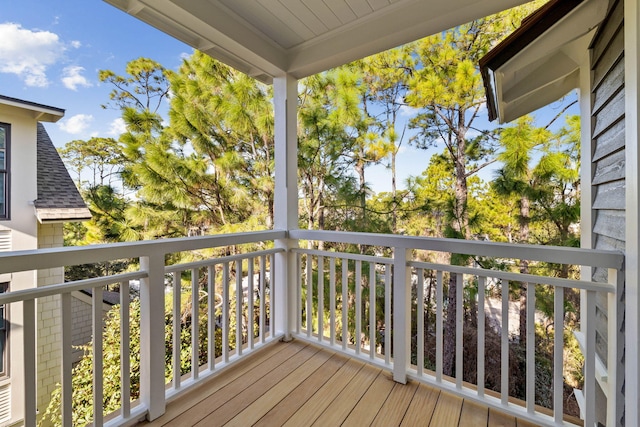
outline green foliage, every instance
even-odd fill
[[[104,389],[103,412],[108,414],[121,408],[121,335],[119,306],[115,305],[106,315],[103,333],[103,361]],[[91,423],[93,418],[93,358],[92,343],[83,347],[84,355],[72,371],[72,379],[73,425],[86,425]],[[130,385],[131,401],[136,400],[140,395],[140,301],[135,299],[130,302],[129,329],[126,333],[130,336]],[[181,300],[180,337],[180,363],[181,375],[191,372],[191,296],[189,292],[183,292]],[[172,298],[169,294],[165,299],[165,382],[170,382],[173,375],[173,317],[171,308]],[[40,425],[61,425],[61,386],[57,387],[52,394],[50,402],[41,420]],[[205,364],[208,359],[208,343],[207,336],[208,320],[205,300],[199,310],[199,365]],[[216,328],[215,357],[222,355],[222,329]],[[235,312],[232,306],[230,329],[235,327]],[[235,342],[229,342],[230,351],[235,348]]]

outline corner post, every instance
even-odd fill
[[[625,370],[625,425],[640,425],[640,291],[638,283],[640,272],[640,213],[638,207],[640,203],[640,150],[638,146],[640,139],[640,123],[638,119],[640,112],[640,53],[638,49],[640,42],[640,9],[637,0],[624,0],[624,44],[625,66],[625,85],[624,89],[625,101],[625,178],[626,233],[625,262],[625,366],[620,368]],[[620,426],[620,419],[615,423]]]
[[[287,74],[273,78],[274,96],[275,144],[275,185],[274,208],[274,229],[287,231],[298,228],[297,150],[297,106],[298,100],[297,79]],[[285,341],[291,339],[292,324],[295,320],[295,285],[297,272],[295,268],[295,255],[289,250],[298,246],[297,242],[287,238],[276,240],[276,248],[281,248],[286,251],[275,255],[275,269],[276,273],[274,286],[275,326],[276,332],[284,334]]]
[[[409,343],[410,345],[411,313],[411,269],[406,265],[412,254],[412,249],[397,247],[394,250],[393,277],[393,369],[393,377],[394,381],[404,384],[407,382],[407,372],[410,360]]]
[[[147,419],[151,421],[164,414],[166,405],[165,398],[164,367],[165,346],[164,335],[164,269],[165,265],[163,253],[156,253],[151,255],[140,257],[140,269],[148,274],[142,279],[140,285],[140,350],[141,354],[140,381],[140,392],[141,400],[148,409]]]

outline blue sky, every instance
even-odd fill
[[[153,59],[167,68],[176,70],[184,57],[192,53],[192,48],[145,24],[100,0],[1,0],[0,19],[0,94],[65,109],[65,117],[57,123],[45,125],[56,146],[60,147],[75,139],[88,139],[93,136],[116,137],[124,130],[118,109],[101,109],[102,104],[108,104],[111,87],[98,81],[98,70],[107,69],[123,75],[127,62],[142,56]],[[402,188],[407,176],[419,174],[427,167],[431,153],[409,147],[405,140],[398,158],[398,187]],[[389,191],[391,184],[390,173],[382,164],[366,169],[367,180],[375,192]],[[492,172],[485,172],[482,177],[489,180]],[[552,108],[539,116],[553,114]]]
[[[98,70],[109,69],[122,75],[127,62],[142,56],[149,57],[157,61],[167,68],[178,69],[183,56],[193,53],[190,47],[164,34],[100,0],[2,0],[0,11],[0,94],[65,109],[65,117],[56,124],[46,123],[46,127],[56,146],[61,146],[75,139],[87,139],[93,136],[117,136],[120,132],[119,111],[99,107],[108,102],[109,86],[98,81]]]

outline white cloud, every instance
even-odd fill
[[[63,73],[62,81],[65,87],[71,90],[76,91],[78,86],[88,87],[93,85],[83,76],[81,74],[85,69],[80,66],[70,66],[64,68]]]
[[[126,125],[123,119],[122,118],[118,118],[114,120],[113,120],[110,125],[109,134],[110,135],[118,136],[126,132]]]
[[[15,74],[21,78],[27,86],[46,87],[49,83],[46,74],[47,68],[62,58],[65,47],[57,35],[51,32],[25,29],[19,24],[13,23],[1,23],[0,28],[0,67],[0,72]]]
[[[58,123],[58,127],[63,131],[71,134],[76,135],[80,134],[85,131],[93,120],[93,115],[79,114],[69,118]]]
[[[75,40],[71,42],[71,45],[72,47],[77,49],[81,47],[82,45],[80,41]]]

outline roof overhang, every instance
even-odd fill
[[[274,77],[287,73],[296,78],[302,78],[421,38],[524,3],[526,0],[381,0],[376,1],[354,0],[307,1],[294,0],[103,0],[203,52],[251,76],[269,84]]]
[[[487,95],[487,103],[490,120],[498,119],[500,123],[506,123],[547,105],[561,98],[579,86],[580,66],[588,60],[588,48],[598,25],[606,16],[609,0],[552,0],[544,6],[524,20],[520,28],[513,33],[481,59],[480,66]]]
[[[92,216],[89,209],[80,207],[76,208],[40,208],[36,207],[35,210],[36,218],[41,224],[52,223],[81,222],[91,220]]]
[[[42,122],[56,122],[64,116],[66,110],[58,108],[10,97],[0,95],[0,106],[3,105],[22,109],[27,111],[32,115],[35,120]]]

